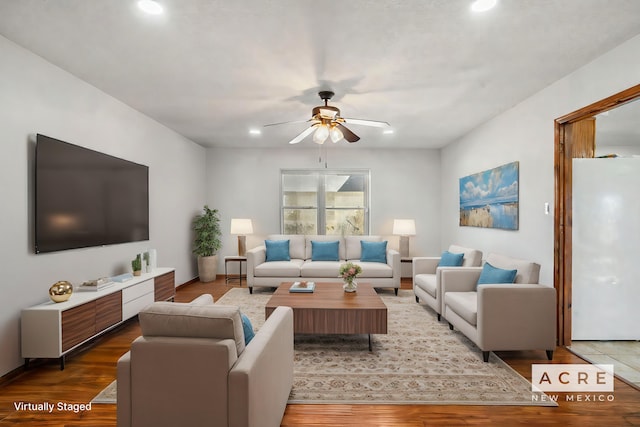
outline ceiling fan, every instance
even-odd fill
[[[351,143],[358,141],[361,138],[347,128],[343,123],[376,127],[390,127],[389,122],[347,118],[340,117],[340,110],[336,107],[328,105],[328,101],[334,96],[334,92],[330,91],[320,91],[318,94],[324,102],[323,106],[314,107],[312,111],[311,119],[302,121],[297,121],[283,122],[264,125],[265,127],[286,124],[310,122],[311,126],[292,139],[288,144],[295,144],[300,142],[313,132],[313,143],[322,144],[329,138],[335,143],[343,139]]]

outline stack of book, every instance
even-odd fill
[[[114,282],[107,278],[100,278],[102,279],[91,280],[83,282],[79,289],[85,291],[98,291],[114,285]]]
[[[109,279],[104,278],[107,280],[110,280],[114,282],[122,283],[129,280],[133,279],[134,275],[133,277],[132,273],[126,273],[115,276],[114,276]]]
[[[315,283],[313,282],[294,282],[291,287],[290,286],[289,292],[311,293],[314,291],[315,287]]]

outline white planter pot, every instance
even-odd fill
[[[218,258],[217,255],[205,257],[198,256],[198,268],[199,278],[201,282],[210,282],[215,280],[217,274]]]

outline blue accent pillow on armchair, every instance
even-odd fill
[[[387,241],[377,242],[372,242],[361,240],[361,262],[372,262],[387,263],[386,255],[387,249]]]
[[[488,284],[514,283],[517,272],[517,269],[512,270],[508,270],[499,268],[493,266],[487,262],[484,265],[482,271],[478,280],[477,285]]]
[[[265,240],[266,252],[266,262],[277,261],[290,261],[289,245],[290,241],[288,240]]]
[[[249,343],[255,335],[252,325],[249,318],[243,313],[241,313],[241,316],[243,329],[245,341],[245,345],[249,344]]]
[[[312,247],[312,261],[339,261],[339,241],[311,241]]]
[[[457,267],[463,264],[464,253],[453,253],[446,251],[444,251],[441,256],[440,262],[439,262],[438,266],[447,267]]]

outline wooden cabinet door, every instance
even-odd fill
[[[62,312],[62,350],[63,352],[91,337],[95,334],[95,325],[96,305],[95,300]]]
[[[98,333],[109,327],[118,323],[122,320],[122,292],[118,291],[109,295],[99,298],[96,302],[95,333]]]
[[[175,274],[173,271],[154,278],[154,301],[165,301],[170,299],[175,296]]]

